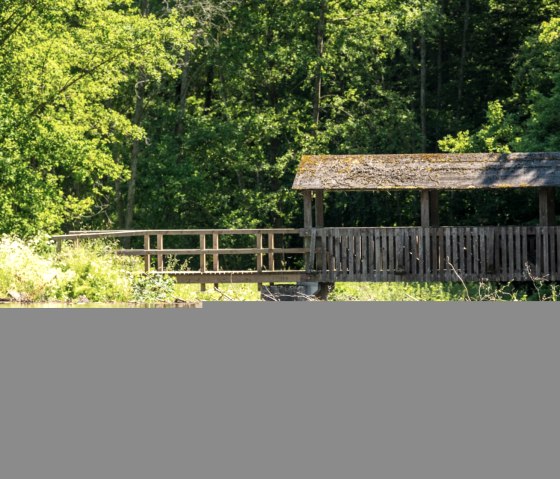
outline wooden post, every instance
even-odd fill
[[[310,238],[311,231],[310,231],[313,226],[312,196],[312,192],[308,190],[303,191],[304,209],[304,229],[306,230],[304,240],[304,248],[310,249],[311,244],[311,236]],[[306,262],[305,267],[306,271],[310,269],[310,252],[306,256]]]
[[[159,272],[164,271],[163,253],[159,252],[158,251],[157,258],[157,268]],[[163,236],[163,234],[158,234],[157,237],[157,249],[161,251],[164,247]]]
[[[274,251],[275,245],[275,238],[274,233],[269,233],[268,236],[268,261],[269,263],[268,268],[272,273],[275,269]],[[275,284],[271,282],[270,285],[272,286]]]
[[[421,193],[421,227],[439,227],[439,200],[438,191],[434,190],[422,190]]]
[[[150,269],[151,258],[149,254],[145,252],[144,256],[145,268],[145,272],[148,272]],[[149,250],[150,248],[150,236],[145,234],[144,239],[144,250]]]
[[[263,266],[263,256],[262,252],[258,252],[257,255],[257,271],[262,274]],[[263,244],[263,237],[262,233],[257,233],[256,236],[256,248],[260,250],[262,250]],[[262,291],[262,283],[258,283],[257,285],[258,287],[258,291]]]
[[[319,228],[324,227],[324,194],[323,190],[317,190],[315,193],[315,226]]]
[[[553,226],[556,224],[555,211],[555,189],[552,187],[543,187],[539,189],[539,224],[542,226]]]
[[[206,249],[206,237],[203,233],[201,236],[200,234],[200,252],[201,250],[200,259],[200,272],[205,274],[206,270],[206,255],[204,252]],[[200,288],[202,292],[206,291],[206,284],[202,282]]]
[[[315,226],[318,228],[324,228],[324,194],[323,190],[317,190],[315,193]],[[316,266],[318,270],[322,270],[323,266],[322,261],[322,251],[323,247],[321,234],[316,237],[316,247],[319,251],[319,255],[317,255],[316,260]]]
[[[56,252],[59,253],[61,252],[62,248],[62,241],[61,239],[57,239],[56,242]]]
[[[212,238],[212,244],[213,249],[218,250],[219,248],[219,234],[217,233],[213,233]],[[217,272],[218,270],[219,272],[219,253],[214,253],[213,256],[213,270]],[[219,289],[219,285],[218,283],[214,283],[214,289],[217,290]]]

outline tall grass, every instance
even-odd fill
[[[142,261],[137,258],[115,255],[116,244],[105,241],[83,241],[79,245],[67,244],[57,254],[54,244],[44,237],[26,241],[10,236],[1,236],[0,241],[0,298],[18,298],[24,301],[42,302],[47,301],[70,301],[117,302],[140,301],[149,302],[173,300],[174,294],[174,281],[164,277],[146,277],[143,273]]]

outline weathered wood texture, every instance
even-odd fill
[[[317,268],[312,263],[310,272],[316,271],[319,281],[329,282],[338,281],[508,281],[513,280],[526,281],[535,278],[555,281],[560,279],[560,227],[519,227],[505,226],[499,227],[380,228],[325,228],[318,231],[326,245],[324,268]]]
[[[560,186],[560,152],[547,152],[545,153],[522,153],[502,154],[498,153],[432,154],[370,155],[335,155],[303,156],[292,187],[297,190],[377,190],[406,189],[439,190],[490,188],[553,187]]]

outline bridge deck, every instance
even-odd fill
[[[281,229],[222,230],[161,230],[81,232],[53,237],[61,247],[62,241],[106,237],[122,238],[138,236],[143,237],[143,248],[118,250],[118,254],[143,256],[146,271],[174,276],[180,283],[233,283],[375,281],[526,281],[533,280],[560,281],[560,227],[493,226],[489,227],[404,227]],[[188,247],[163,247],[166,236],[191,236]],[[243,269],[227,270],[226,257],[245,258]],[[191,262],[187,271],[177,271],[176,263],[170,259],[178,256],[185,257]],[[243,236],[244,242],[235,242],[230,239]]]

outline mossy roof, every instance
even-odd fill
[[[560,152],[502,154],[498,153],[432,154],[331,155],[302,156],[292,188],[298,190],[385,190],[408,189],[430,189],[439,190],[540,187],[549,186],[560,186]]]

